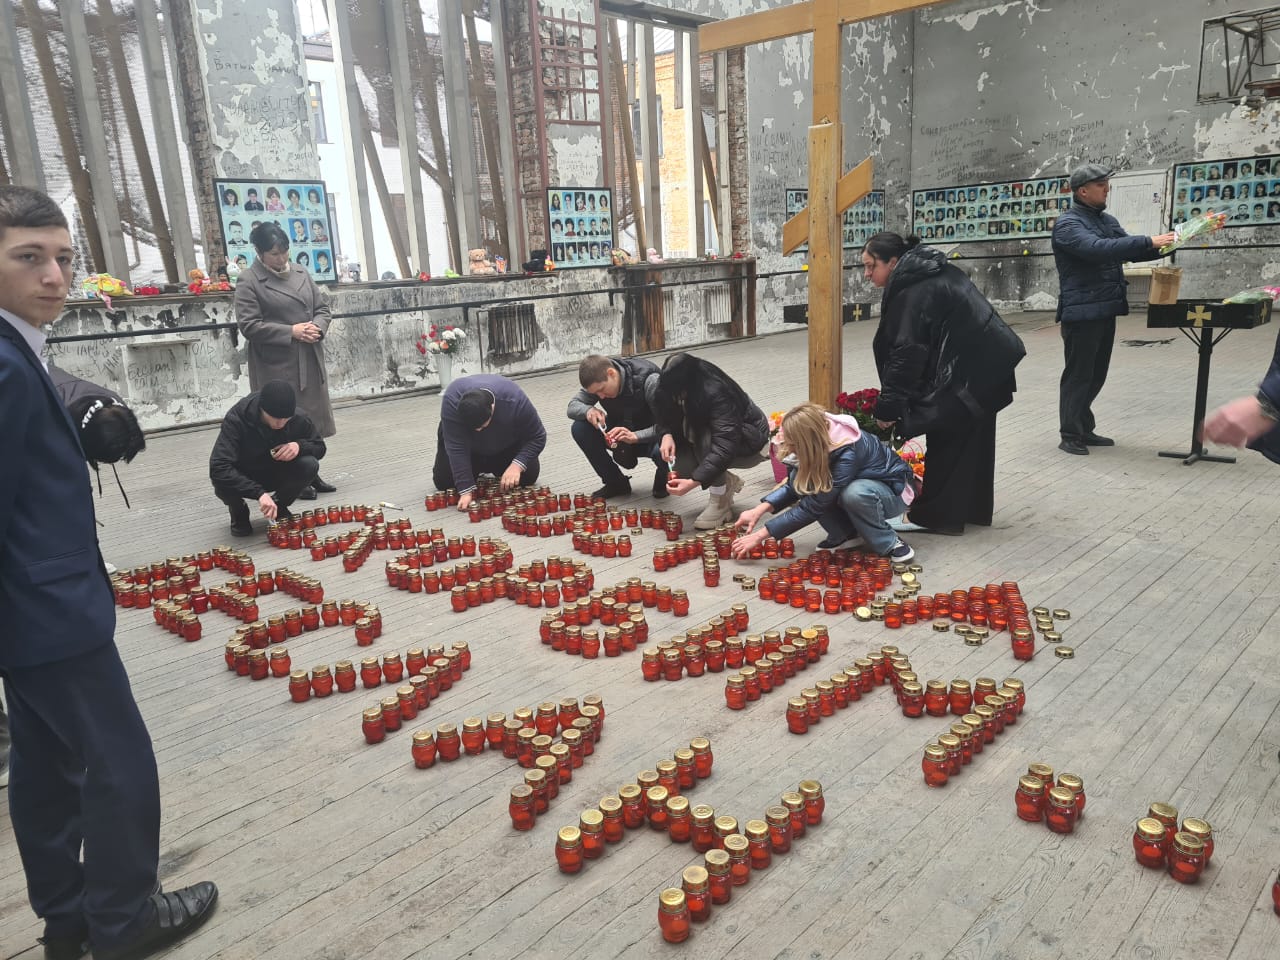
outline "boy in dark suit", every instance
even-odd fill
[[[9,801],[12,822],[33,908],[44,923],[45,958],[80,958],[92,947],[96,960],[147,956],[203,923],[217,899],[217,887],[207,882],[162,894],[157,881],[160,806],[157,773],[151,743],[114,642],[115,613],[111,588],[98,549],[92,500],[78,436],[41,359],[45,336],[40,326],[58,319],[70,287],[74,254],[66,220],[57,205],[36,190],[0,185],[0,411],[0,450],[0,575],[0,661],[11,724]]]

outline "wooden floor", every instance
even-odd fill
[[[1003,638],[974,649],[922,625],[898,631],[832,616],[831,672],[888,641],[908,651],[921,678],[1020,675],[1028,686],[1027,714],[945,790],[926,789],[919,768],[922,746],[942,729],[939,719],[904,720],[885,688],[799,738],[786,733],[781,693],[734,713],[723,706],[723,676],[645,684],[636,654],[590,662],[549,651],[535,636],[540,612],[500,603],[455,616],[444,599],[389,591],[378,554],[357,574],[268,547],[260,535],[246,545],[262,569],[286,565],[322,576],[328,596],[378,601],[387,626],[377,651],[467,639],[475,666],[413,728],[595,692],[605,697],[606,738],[531,834],[511,831],[506,798],[522,771],[496,754],[414,770],[406,730],[367,748],[359,730],[369,692],[292,705],[282,680],[253,683],[226,672],[221,653],[233,621],[210,613],[202,642],[184,645],[153,624],[149,613],[121,611],[117,638],[155,742],[164,799],[161,876],[167,888],[211,878],[221,887],[219,911],[203,931],[168,954],[176,960],[339,958],[576,958],[673,956],[656,929],[657,894],[701,856],[646,831],[633,833],[575,878],[558,873],[551,853],[556,829],[699,734],[711,737],[716,769],[690,796],[745,821],[805,777],[823,782],[827,818],[695,931],[683,952],[703,958],[1274,958],[1280,926],[1269,893],[1280,859],[1278,468],[1250,453],[1234,465],[1182,463],[1155,455],[1189,443],[1195,349],[1173,331],[1147,331],[1138,317],[1123,321],[1109,384],[1098,405],[1099,425],[1118,445],[1081,459],[1057,451],[1056,388],[1062,353],[1051,316],[1015,317],[1028,349],[1014,405],[1000,416],[996,525],[958,538],[915,536],[925,592],[1016,578],[1028,602],[1071,610],[1064,632],[1077,657],[1061,662],[1044,648],[1031,663],[1016,662]],[[123,476],[134,510],[108,485],[100,502],[104,554],[122,568],[227,542],[226,512],[210,493],[204,464],[214,433],[201,430],[155,438]],[[458,515],[424,511],[440,399],[430,396],[343,406],[323,474],[341,488],[330,502],[397,503],[417,525],[501,536],[497,520],[473,527]],[[1202,883],[1188,888],[1133,861],[1133,822],[1157,799],[1214,824],[1217,854]],[[805,399],[804,331],[701,350],[738,378],[767,413]],[[1089,800],[1082,827],[1065,838],[1015,819],[1012,798],[1018,776],[1032,760],[1083,775]],[[577,372],[567,369],[522,380],[552,434],[542,479],[556,491],[592,490],[596,482],[570,440],[564,412]],[[764,565],[727,563],[721,588],[704,589],[695,563],[657,577],[691,591],[692,617],[648,616],[659,640],[747,598],[754,631],[810,620],[738,590],[730,574]],[[40,955],[8,823],[0,831],[0,957]],[[1211,403],[1254,389],[1272,351],[1273,329],[1230,335],[1215,352]],[[296,666],[356,656],[350,629],[332,629],[288,643]],[[875,386],[870,323],[845,327],[845,387]],[[646,574],[655,534],[636,537],[636,558],[592,562],[600,583]],[[572,552],[566,539],[511,539],[517,562]],[[748,475],[742,508],[771,484],[765,465]],[[633,501],[646,506],[650,471],[640,468]],[[705,502],[695,494],[679,503],[689,521]],[[279,595],[263,602],[264,614],[294,605]],[[801,554],[821,537],[816,529],[799,535]]]

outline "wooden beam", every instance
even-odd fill
[[[502,160],[499,152],[496,116],[496,90],[494,110],[490,110],[485,78],[485,68],[473,11],[465,11],[462,16],[470,58],[469,84],[479,120],[489,177],[494,216],[501,255],[509,261],[513,260],[507,221],[507,212],[503,184]],[[494,47],[490,47],[495,62],[504,56],[504,52]]]
[[[182,171],[179,142],[173,109],[175,98],[166,73],[160,19],[154,0],[135,0],[134,9],[140,55],[150,111],[157,163],[164,189],[164,198],[173,244],[179,282],[185,282],[190,270],[197,266],[187,187]]]
[[[360,263],[362,280],[378,280],[376,248],[369,197],[362,114],[363,109],[356,75],[349,10],[346,0],[326,0],[325,6],[330,31],[341,142],[345,144],[344,157],[349,195],[342,198],[352,218],[355,260]],[[389,231],[395,235],[394,223],[388,223]]]
[[[429,240],[426,228],[421,176],[418,171],[418,145],[415,91],[410,65],[406,19],[406,0],[384,0],[386,34],[395,112],[411,265],[411,270],[431,273]],[[419,16],[416,2],[413,17]]]
[[[374,139],[372,127],[366,108],[360,102],[359,109],[362,141],[371,179],[382,210],[384,220],[392,243],[393,251],[401,277],[408,278],[415,276],[411,269],[405,240],[385,179],[377,146]],[[380,279],[375,274],[378,265],[371,262],[367,267],[366,280]],[[429,273],[429,267],[423,266],[425,270]]]
[[[836,123],[811,126],[808,134],[810,231],[811,235],[808,278],[809,400],[832,410],[840,389],[842,354],[841,299],[841,230],[836,208],[836,184],[840,166],[842,131]]]
[[[520,204],[513,117],[506,27],[502,9],[490,10],[490,25],[495,85],[495,100],[498,119],[499,152],[501,168],[501,184],[505,210],[508,242],[508,270],[513,271],[528,258],[526,238],[519,214]]]
[[[458,272],[465,275],[469,249],[483,246],[484,234],[480,208],[478,165],[476,161],[470,97],[468,91],[468,67],[462,27],[460,0],[437,0],[446,112],[450,167],[454,191],[453,199],[459,210],[459,218],[464,234]],[[419,4],[414,2],[415,16]],[[483,64],[474,66],[482,71]]]
[[[643,51],[639,56],[637,65],[641,71],[638,82],[641,123],[643,131],[641,141],[643,176],[643,200],[649,243],[660,254],[664,253],[661,177],[658,149],[659,125],[657,120],[654,27],[632,24],[632,30],[643,31],[638,37]],[[645,249],[638,250],[640,260],[644,258]]]
[[[703,25],[697,30],[700,49],[707,53],[725,50],[812,32],[814,27],[814,5],[812,1],[802,2]]]
[[[702,52],[715,52],[813,32],[815,24],[832,22],[842,25],[938,4],[946,0],[838,0],[833,21],[825,20],[815,9],[815,0],[805,1],[706,24],[697,31]]]
[[[851,170],[842,176],[837,186],[836,197],[837,213],[841,215],[854,204],[871,192],[873,180],[873,158],[867,158]],[[789,254],[808,241],[809,230],[809,208],[806,206],[785,223],[783,229],[783,254]]]
[[[608,52],[612,66],[611,73],[622,116],[618,123],[623,148],[625,182],[628,188],[630,210],[635,228],[638,254],[642,257],[647,245],[644,215],[637,185],[637,164],[630,112],[630,103],[627,97],[627,76],[631,73],[622,60],[620,39],[616,20],[610,18],[608,22]],[[614,221],[615,235],[621,226],[618,219],[619,198],[615,197]]]
[[[687,231],[689,255],[698,258],[707,248],[705,228],[704,199],[704,181],[702,165],[698,160],[705,152],[706,140],[701,99],[699,52],[696,33],[678,35],[680,40],[675,51],[676,62],[686,62],[683,79],[686,140],[687,199],[688,211]]]
[[[121,39],[120,25],[111,0],[99,0],[97,7],[103,37],[106,43],[112,71],[120,92],[119,110],[123,113],[149,212],[153,235],[169,282],[179,282],[180,276],[173,241],[151,157],[151,151],[146,139]],[[134,230],[134,242],[138,238]]]

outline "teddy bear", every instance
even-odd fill
[[[496,272],[495,268],[488,258],[488,254],[483,248],[470,249],[468,254],[469,264],[468,271],[470,275],[490,275]]]

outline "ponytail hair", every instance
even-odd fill
[[[920,244],[920,238],[913,234],[906,237],[890,231],[882,231],[871,236],[864,245],[863,252],[871,254],[875,259],[886,262],[895,258],[901,258],[907,251]]]

